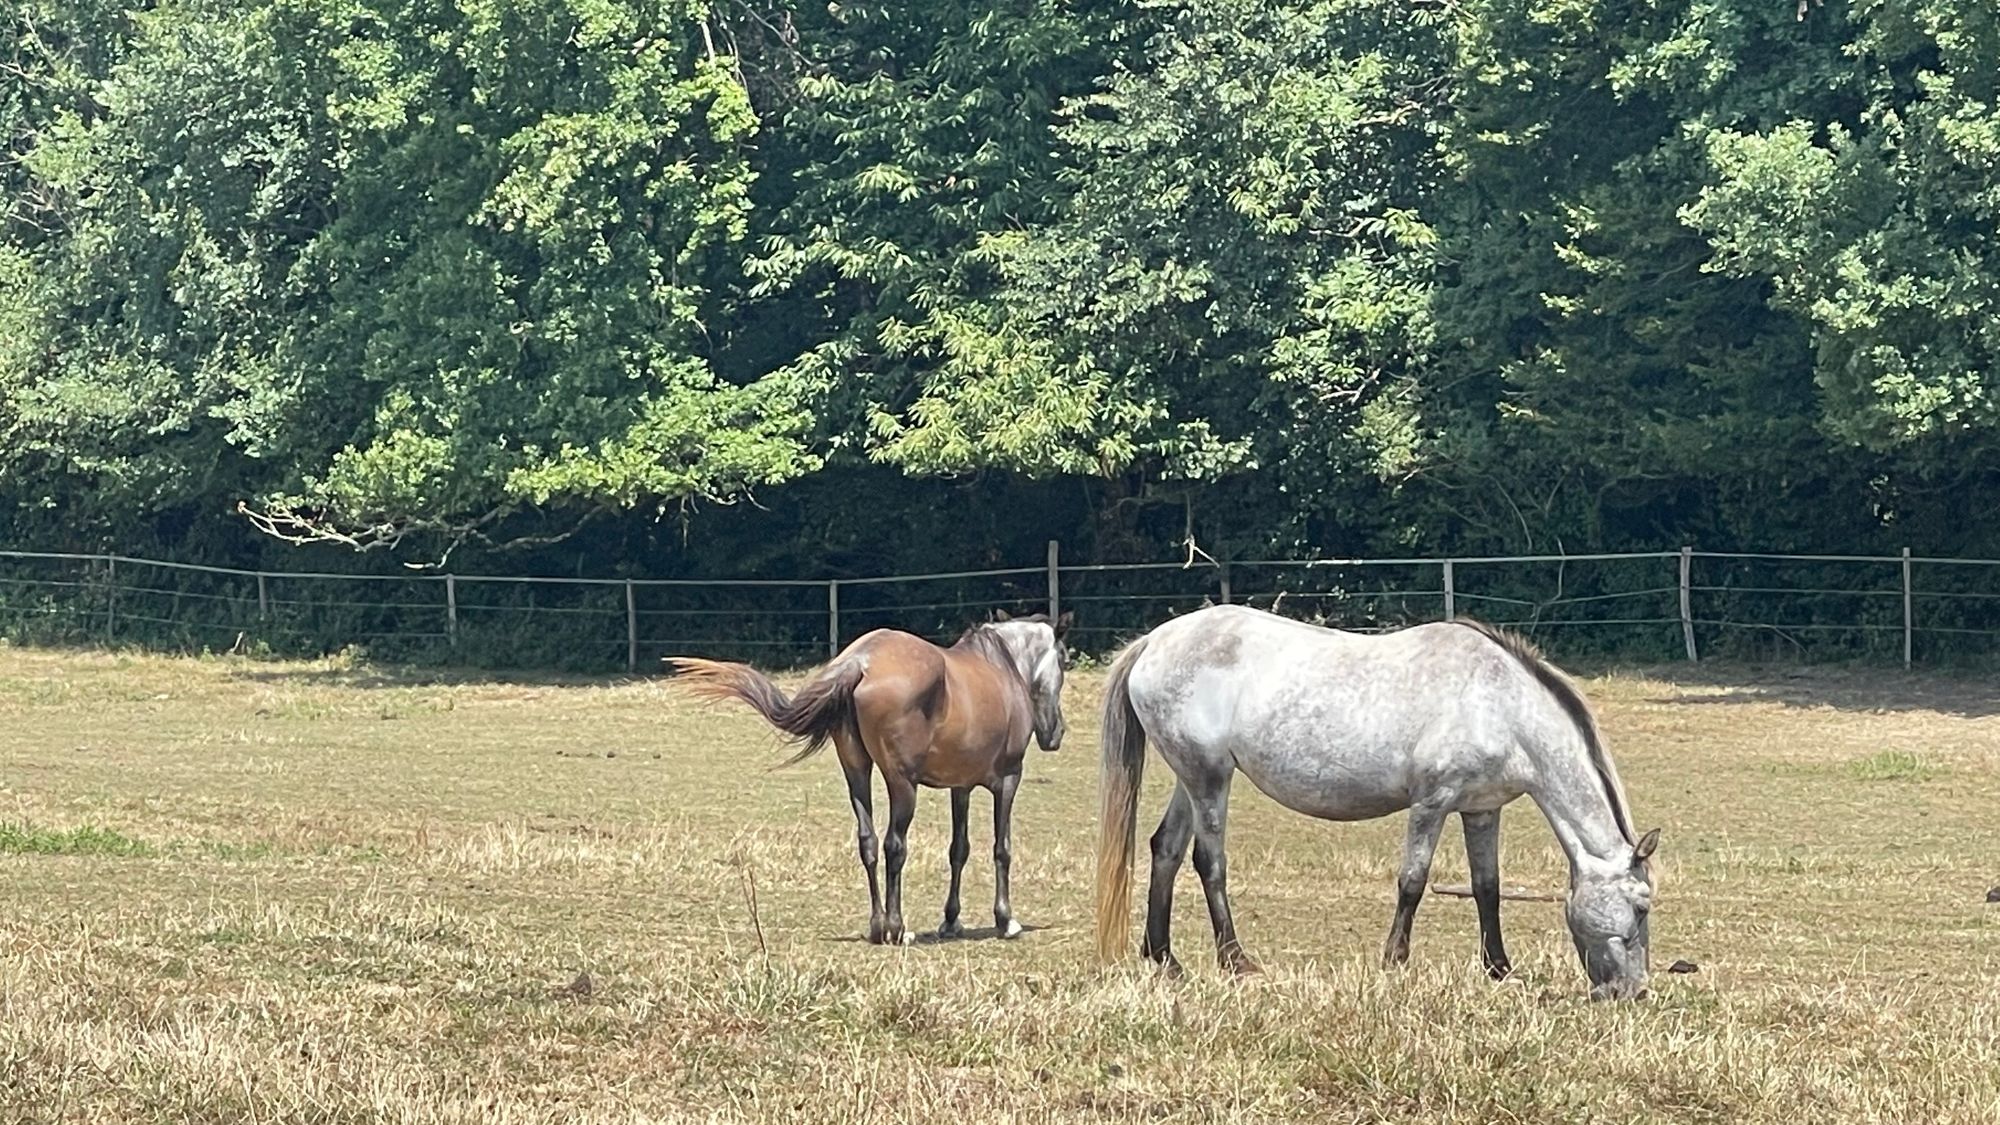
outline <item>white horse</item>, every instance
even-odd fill
[[[1574,685],[1523,639],[1471,621],[1428,624],[1377,637],[1325,629],[1243,607],[1218,605],[1172,620],[1125,648],[1111,667],[1104,710],[1097,918],[1098,956],[1115,960],[1127,946],[1138,787],[1149,737],[1177,778],[1176,790],[1151,842],[1152,871],[1142,955],[1178,972],[1168,939],[1173,882],[1191,839],[1223,967],[1238,972],[1256,971],[1237,940],[1226,890],[1225,828],[1230,784],[1239,769],[1262,792],[1294,811],[1337,822],[1370,819],[1409,809],[1398,901],[1384,950],[1385,965],[1402,964],[1440,830],[1449,813],[1461,814],[1487,970],[1497,980],[1511,971],[1499,926],[1498,834],[1502,807],[1525,793],[1544,812],[1571,865],[1566,919],[1596,998],[1644,995],[1657,829],[1635,839],[1620,783],[1587,704]]]

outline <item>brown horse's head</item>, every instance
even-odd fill
[[[1053,751],[1059,750],[1066,731],[1060,700],[1069,657],[1063,641],[1074,615],[1066,611],[1053,621],[1044,613],[1013,619],[1003,612],[996,612],[990,628],[1000,640],[1014,666],[1027,686],[1032,710],[1034,735],[1041,750]]]

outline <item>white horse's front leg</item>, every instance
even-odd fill
[[[1480,813],[1466,812],[1461,814],[1472,891],[1478,913],[1482,944],[1482,959],[1489,976],[1496,980],[1503,980],[1511,974],[1511,964],[1505,949],[1500,926],[1500,888],[1498,866],[1500,822],[1501,814],[1498,810]]]

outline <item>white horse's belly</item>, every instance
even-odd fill
[[[1343,753],[1331,746],[1323,757],[1260,755],[1254,747],[1244,746],[1235,754],[1235,766],[1265,795],[1292,810],[1319,818],[1338,821],[1364,820],[1390,815],[1410,806],[1413,795],[1402,763],[1367,753]]]
[[[1504,750],[1477,747],[1453,740],[1428,741],[1413,735],[1406,741],[1377,741],[1383,732],[1327,726],[1313,753],[1299,753],[1297,744],[1251,738],[1239,740],[1231,747],[1234,764],[1263,794],[1300,813],[1334,821],[1365,820],[1392,814],[1419,803],[1438,806],[1450,811],[1493,812],[1522,795],[1526,786],[1504,763]],[[1287,745],[1291,751],[1270,752],[1266,747]]]

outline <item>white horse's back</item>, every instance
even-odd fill
[[[1412,799],[1443,786],[1462,790],[1462,808],[1496,808],[1524,792],[1531,766],[1521,747],[1522,737],[1564,731],[1566,721],[1526,669],[1484,635],[1466,626],[1433,623],[1379,636],[1321,628],[1243,607],[1224,605],[1186,615],[1156,629],[1131,671],[1132,706],[1158,750],[1178,770],[1240,770],[1265,794],[1298,812],[1337,821],[1384,816],[1408,807]]]

